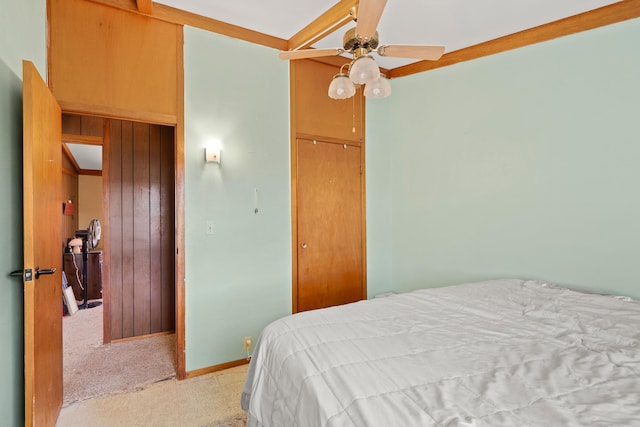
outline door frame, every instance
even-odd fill
[[[177,72],[176,92],[176,115],[171,115],[86,104],[57,99],[63,113],[96,115],[101,117],[133,121],[138,121],[174,127],[174,204],[174,218],[175,240],[174,244],[175,268],[175,310],[176,358],[176,377],[180,380],[186,379],[185,308],[185,167],[184,144],[184,73],[181,71]],[[177,38],[176,66],[179,71],[184,69],[184,38],[183,31],[177,31]],[[108,265],[103,276],[108,277]],[[49,89],[53,90],[49,79]],[[103,147],[103,160],[105,151]],[[103,175],[103,187],[105,181]]]
[[[318,81],[326,78],[328,83],[344,62],[335,62],[317,61],[313,59],[289,61],[290,130],[290,164],[292,263],[292,313],[298,313],[298,258],[297,177],[297,139],[304,139],[355,145],[359,146],[361,150],[361,192],[362,214],[362,299],[367,299],[366,203],[366,171],[365,162],[366,156],[365,117],[366,102],[362,89],[358,89],[355,96],[348,100],[334,101],[327,97],[324,86],[297,85],[298,81],[307,82],[309,75]],[[314,71],[310,73],[308,65],[312,65]],[[313,120],[309,120],[309,115],[313,115]]]
[[[93,105],[80,105],[63,101],[58,101],[62,108],[62,113],[98,116],[108,119],[114,119],[170,126],[174,128],[174,209],[175,221],[174,225],[175,235],[174,257],[175,267],[175,310],[176,358],[176,377],[181,380],[186,378],[185,335],[185,227],[184,142],[184,108],[182,103],[179,109],[180,114],[174,116],[136,111],[128,111]],[[103,148],[103,212],[109,213],[109,195],[108,188],[109,166],[109,129],[106,127]],[[103,276],[106,286],[103,286],[104,309],[105,317],[110,307],[110,289],[109,278],[110,268],[108,260],[110,250],[108,240],[105,238],[103,245],[105,256]],[[110,322],[103,322],[103,342],[110,342],[111,335]],[[108,213],[103,218],[104,228],[108,232],[110,226]],[[179,85],[181,91],[183,86]]]

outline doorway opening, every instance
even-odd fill
[[[73,292],[80,306],[83,302],[83,258],[69,246],[78,231],[86,228],[93,218],[99,219],[101,226],[101,238],[96,248],[87,255],[87,297],[90,302],[101,301],[102,305],[81,310],[63,319],[63,373],[65,405],[78,400],[134,389],[176,375],[175,305],[175,194],[174,163],[175,127],[101,117],[65,113],[62,118],[63,223],[63,243],[64,271],[70,284],[80,284],[80,294]]]

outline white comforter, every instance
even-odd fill
[[[252,358],[242,397],[242,407],[249,412],[249,426],[300,427],[327,426],[546,426],[640,426],[640,303],[633,300],[576,292],[539,282],[516,280],[497,280],[435,289],[428,289],[293,315],[274,322],[264,329]]]

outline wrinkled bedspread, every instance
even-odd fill
[[[276,321],[265,328],[257,342],[242,394],[242,407],[249,412],[249,426],[300,427],[329,426],[518,426],[640,426],[640,301],[578,292],[541,282],[509,279],[422,290],[289,316]]]

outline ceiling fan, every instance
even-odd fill
[[[279,57],[285,60],[291,60],[332,56],[338,56],[348,52],[353,55],[353,61],[342,66],[339,73],[335,75],[329,88],[328,95],[334,99],[348,99],[356,93],[355,85],[365,84],[364,95],[368,97],[383,98],[391,94],[391,88],[386,76],[380,74],[380,70],[369,53],[374,52],[381,56],[411,58],[426,60],[438,60],[444,52],[445,46],[393,45],[385,45],[379,46],[378,34],[376,30],[387,0],[360,0],[359,2],[355,28],[348,30],[343,37],[343,48],[313,49],[304,49],[280,52]],[[342,70],[346,67],[350,70],[346,73]]]

